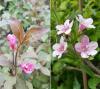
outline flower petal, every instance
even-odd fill
[[[89,55],[93,56],[97,54],[97,50],[92,50],[88,52],[88,56]]]
[[[97,28],[93,25],[88,25],[88,28]]]
[[[57,25],[56,28],[58,30],[63,30],[64,29],[64,25]]]
[[[73,25],[73,21],[72,21],[69,26],[71,28]]]
[[[64,26],[69,26],[69,22],[70,20],[69,19],[65,21]]]
[[[64,32],[60,30],[60,31],[57,32],[58,35],[62,34]]]
[[[62,57],[62,55],[61,53],[58,57],[58,59]]]
[[[67,29],[69,30],[66,30],[65,34],[70,34],[71,30],[72,29]]]
[[[81,39],[81,41],[82,45],[86,45],[89,44],[89,40],[88,36],[84,35]]]
[[[87,58],[90,57],[86,54],[88,53],[82,52],[81,55],[82,58]]]
[[[53,57],[55,57],[62,54],[61,52],[57,51],[53,51]]]
[[[55,57],[57,56],[56,51],[53,51],[53,52],[52,56]]]
[[[57,43],[53,45],[53,49],[55,50],[59,48],[59,44]]]
[[[93,50],[97,48],[98,47],[98,43],[93,41],[89,43],[88,46],[88,50]]]
[[[83,22],[85,20],[82,15],[77,15],[79,16],[75,18],[80,22]]]
[[[89,27],[87,26],[90,25],[93,23],[93,19],[91,18],[89,18],[84,21],[85,26]]]
[[[81,52],[82,51],[81,47],[81,43],[76,43],[75,45],[75,49],[77,52]]]
[[[63,43],[64,42],[64,38],[65,37],[61,36],[60,41],[60,43]]]

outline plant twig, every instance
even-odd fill
[[[81,69],[69,66],[65,68],[68,70],[74,70],[82,72],[82,70]]]
[[[65,68],[68,70],[77,70],[75,71],[83,72],[83,70],[75,67],[73,67],[69,66]],[[96,74],[94,74],[96,78],[97,77],[100,78],[100,75]]]
[[[17,72],[17,58],[20,46],[20,44],[17,48],[15,56],[15,76]]]
[[[83,71],[82,70],[83,79],[83,83],[84,89],[88,89],[87,82],[87,76],[85,72]],[[82,15],[83,9],[83,1],[81,0],[79,0],[79,10]]]
[[[81,0],[78,1],[79,5],[79,10],[82,15],[83,10],[82,6],[83,8],[83,1]]]
[[[84,62],[85,63],[95,72],[99,75],[100,75],[100,70],[91,63],[88,59],[85,59],[83,60]]]
[[[82,73],[83,77],[83,81],[84,89],[88,89],[87,84],[87,74],[83,71]]]

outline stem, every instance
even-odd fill
[[[84,62],[85,63],[95,72],[99,75],[100,75],[100,70],[93,65],[89,60],[85,59]]]
[[[17,48],[15,56],[15,76],[17,73],[17,58],[20,46],[20,44]]]
[[[83,70],[75,67],[71,67],[69,66],[65,68],[68,70],[75,70],[81,72],[83,72]],[[97,77],[100,78],[100,75],[96,74],[94,74],[96,78]]]
[[[85,72],[84,71],[82,72],[83,78],[83,83],[84,89],[88,89],[87,84],[87,76]]]
[[[87,76],[85,72],[83,71],[82,70],[83,82],[84,89],[88,89],[87,82]],[[83,1],[81,0],[79,0],[79,10],[82,15],[83,13]]]
[[[12,64],[11,73],[14,77],[16,75],[15,72],[15,59],[14,50],[12,53],[13,59]]]
[[[79,10],[82,15],[83,9],[82,10],[83,5],[83,1],[81,0],[78,1],[79,5]]]
[[[70,70],[74,70],[82,72],[82,70],[78,68],[72,67],[68,67],[70,66],[66,67],[66,69]]]
[[[15,61],[14,54],[14,50],[12,54],[13,56],[13,65],[15,65]]]

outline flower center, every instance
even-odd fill
[[[65,31],[69,29],[69,26],[64,26],[63,32],[64,31]]]
[[[79,28],[81,29],[79,30],[83,30],[87,27],[83,24],[80,24]]]
[[[87,51],[87,46],[85,45],[81,45],[81,48],[84,52]]]
[[[64,45],[61,45],[58,49],[58,51],[64,51]]]

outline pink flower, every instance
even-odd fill
[[[35,69],[35,64],[29,63],[22,63],[20,66],[20,67],[25,74],[31,74]]]
[[[80,53],[82,58],[88,58],[89,56],[93,56],[98,53],[97,52],[96,48],[98,47],[98,43],[93,41],[89,42],[89,40],[88,36],[84,35],[81,39],[81,41],[80,42],[75,44],[75,50]]]
[[[82,30],[83,30],[87,28],[95,28],[95,26],[93,24],[92,26],[93,20],[92,18],[86,18],[88,19],[84,18],[83,17],[82,15],[78,15],[78,17],[76,18],[79,22],[80,23],[79,26],[79,31]]]
[[[63,24],[55,26],[57,27],[55,28],[59,31],[57,33],[58,35],[64,33],[68,35],[69,34],[70,34],[73,23],[73,20],[71,23],[70,20],[66,20],[64,23],[64,26]]]
[[[57,43],[53,45],[53,49],[54,49],[53,53],[53,57],[54,57],[58,56],[58,58],[61,58],[62,54],[66,51],[67,47],[67,42],[64,42],[64,38],[62,37],[61,36],[60,43]]]
[[[16,49],[16,44],[17,40],[16,36],[12,34],[8,34],[7,37],[7,39],[9,43],[11,49],[14,50]]]

